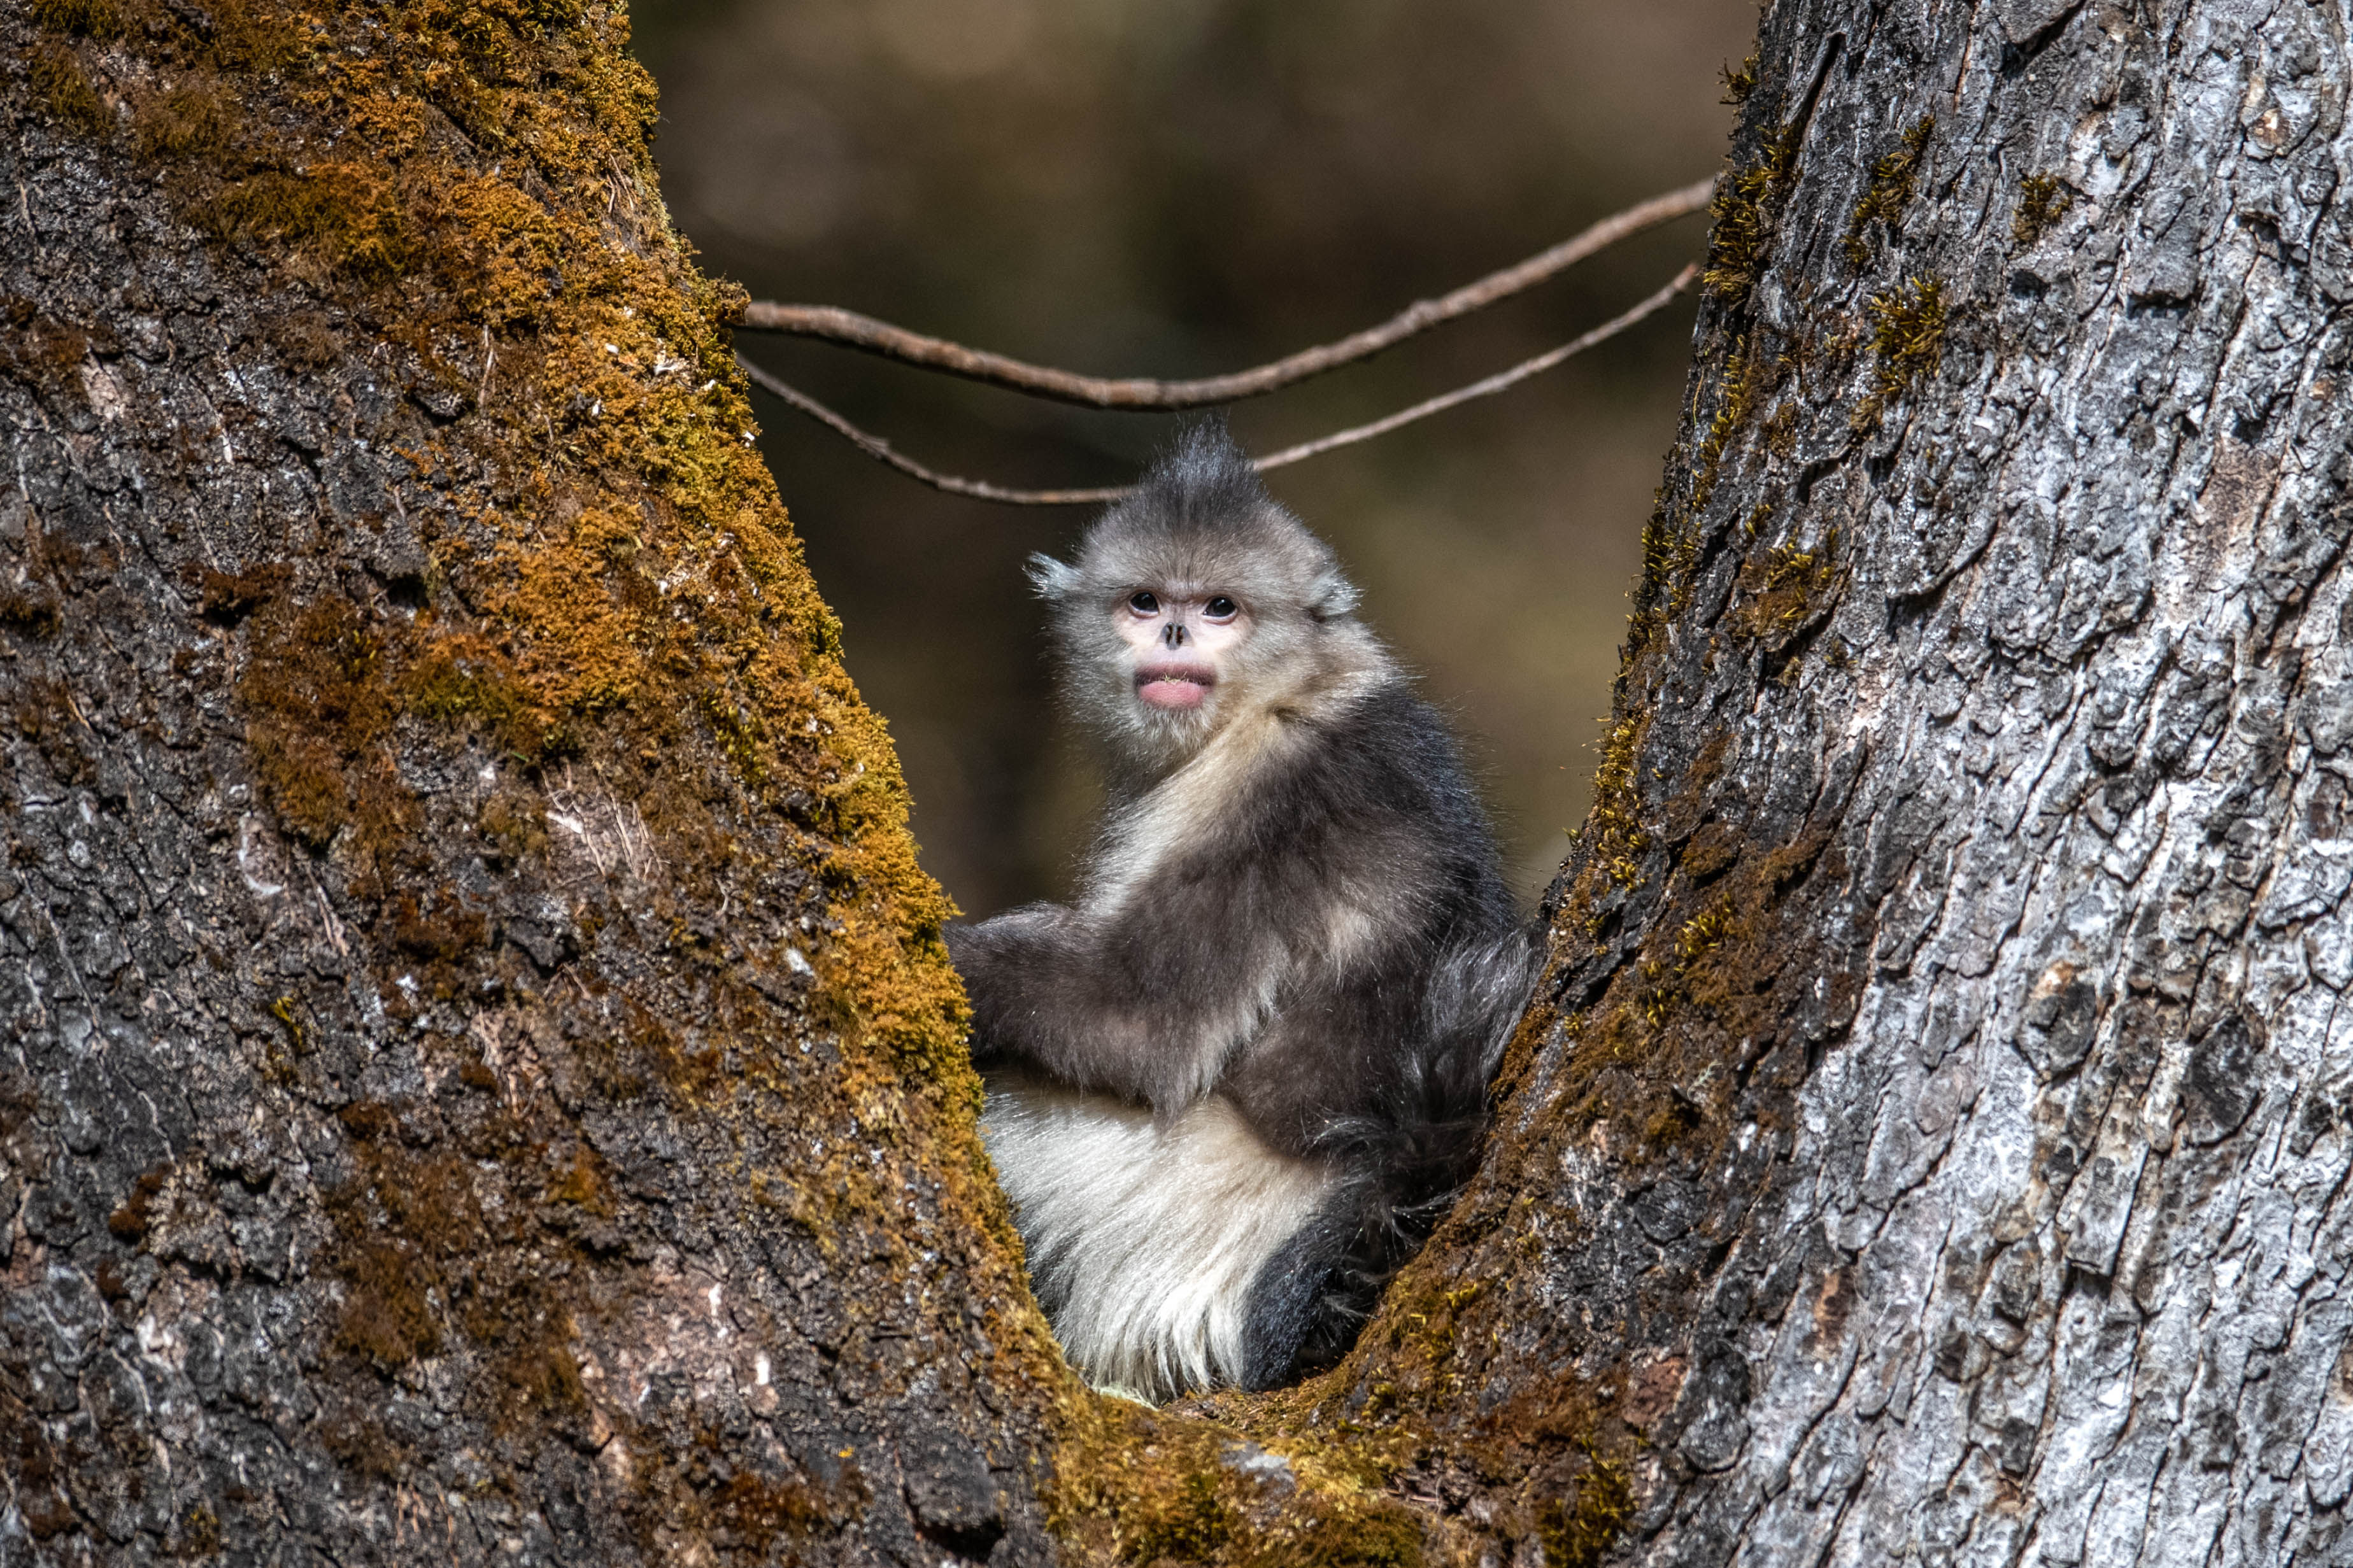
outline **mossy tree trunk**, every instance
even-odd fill
[[[1514,1047],[1486,1166],[1341,1369],[1298,1391],[1149,1415],[1079,1392],[1044,1342],[976,1142],[938,896],[914,868],[889,745],[849,687],[727,370],[725,292],[698,279],[660,213],[644,143],[653,102],[613,12],[559,0],[295,7],[272,0],[40,0],[0,5],[0,672],[9,858],[0,871],[1,1560],[1026,1561],[1159,1557],[1276,1563],[2323,1561],[2353,1485],[2342,1182],[2353,1162],[2353,1052],[2334,1002],[2353,973],[2353,719],[2341,668],[2352,246],[2338,197],[2352,18],[2316,5],[1784,1],[1767,13],[1717,221],[1688,422],[1662,494],[1594,811],[1556,892],[1547,988]]]
[[[0,1562],[603,1562],[1045,1560],[1038,1461],[1068,1382],[1029,1303],[978,1143],[939,893],[916,869],[889,742],[854,692],[749,428],[723,327],[731,298],[695,274],[656,196],[647,142],[655,102],[616,8],[565,0],[294,5],[273,0],[13,0],[0,7]]]

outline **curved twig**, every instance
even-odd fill
[[[1621,332],[1657,311],[1691,286],[1699,269],[1691,263],[1662,288],[1618,316],[1569,342],[1497,374],[1425,401],[1366,425],[1352,427],[1253,460],[1261,473],[1374,437],[1471,400],[1497,394]],[[1133,487],[1033,490],[1014,489],[935,471],[899,453],[885,439],[862,430],[839,415],[736,353],[736,363],[754,384],[852,442],[870,456],[929,486],[946,492],[999,503],[1023,505],[1067,505],[1105,503],[1125,498]]]
[[[834,411],[745,359],[739,351],[734,361],[754,384],[853,443],[871,457],[933,488],[950,493],[1008,504],[1027,505],[1071,505],[1113,501],[1127,494],[1130,487],[1048,490],[1017,489],[937,472],[897,452],[887,440],[862,430]]]
[[[1262,472],[1373,438],[1469,401],[1498,394],[1622,331],[1667,305],[1693,284],[1699,273],[1698,263],[1688,264],[1669,283],[1626,311],[1563,345],[1498,374],[1431,398],[1376,421],[1303,443],[1254,460],[1256,468]]]
[[[1380,353],[1411,337],[1524,291],[1614,243],[1704,207],[1713,195],[1713,177],[1654,197],[1599,222],[1565,242],[1435,300],[1419,301],[1384,323],[1249,370],[1199,379],[1100,378],[1039,365],[912,331],[839,307],[753,302],[746,310],[743,327],[821,339],[905,363],[1032,395],[1093,407],[1138,410],[1173,410],[1229,403],[1271,392]]]

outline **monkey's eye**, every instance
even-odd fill
[[[1157,615],[1160,606],[1155,595],[1149,592],[1141,591],[1133,595],[1127,602],[1128,607],[1136,614],[1143,616]]]
[[[1208,599],[1204,607],[1204,615],[1207,619],[1220,622],[1231,619],[1238,612],[1239,606],[1231,598],[1219,595]]]

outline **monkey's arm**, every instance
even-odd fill
[[[1093,1031],[1087,1026],[1105,1011],[1095,1000],[1102,965],[1093,934],[1073,910],[1041,902],[973,924],[952,924],[945,933],[952,959],[965,982],[974,1013],[969,1051],[978,1066],[1018,1060],[1041,1068],[1062,1083],[1141,1099],[1135,1085],[1099,1074],[1086,1044]]]
[[[1169,1117],[1211,1088],[1222,1052],[1203,1047],[1201,1003],[1221,1016],[1229,1012],[1236,973],[1250,963],[1245,943],[1204,937],[1215,921],[1155,922],[1156,930],[1136,931],[1132,921],[1114,919],[1104,930],[1065,907],[1040,903],[972,925],[949,927],[946,939],[974,1009],[970,1050],[976,1066],[1022,1062],[1069,1086],[1148,1104]]]

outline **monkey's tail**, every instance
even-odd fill
[[[1288,1321],[1251,1337],[1267,1349],[1288,1342],[1293,1352],[1252,1368],[1250,1386],[1270,1386],[1323,1371],[1345,1354],[1388,1280],[1421,1246],[1473,1171],[1489,1118],[1488,1091],[1542,966],[1541,932],[1524,928],[1452,949],[1432,968],[1425,995],[1421,1049],[1410,1054],[1371,1112],[1331,1125],[1318,1143],[1350,1173],[1317,1213],[1292,1257],[1292,1289],[1267,1295],[1262,1308]]]

